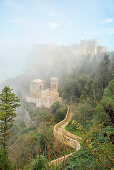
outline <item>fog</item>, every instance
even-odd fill
[[[89,169],[113,169],[113,164],[112,151],[114,140],[113,128],[114,124],[113,113],[113,97],[114,43],[114,0],[0,0],[0,169],[45,169]],[[56,167],[52,166],[54,160]]]
[[[30,54],[30,49],[32,49],[32,47],[31,46],[23,45],[9,44],[5,45],[7,44],[1,44],[0,47],[0,80],[3,81],[4,81],[9,78],[17,76],[19,74],[23,73],[25,69],[26,61],[27,63],[29,52]]]
[[[101,46],[107,46],[109,51],[113,51],[114,37],[113,29],[114,25],[114,8],[111,0],[102,2],[98,0],[91,1],[91,0],[84,1],[84,0],[78,1],[80,0],[74,1],[75,0],[67,1],[65,0],[61,1],[52,1],[48,0],[38,1],[25,1],[8,0],[4,1],[0,1],[0,67],[0,82],[4,82],[6,80],[24,76],[24,80],[27,82],[35,78],[45,79],[47,82],[51,76],[59,76],[61,81],[66,73],[70,73],[72,69],[80,67],[81,62],[84,58],[77,53],[77,47],[82,39],[96,39]],[[106,12],[110,10],[111,11],[110,15]]]

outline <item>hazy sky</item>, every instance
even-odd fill
[[[25,59],[30,50],[29,46],[38,43],[54,43],[58,44],[67,45],[71,44],[78,43],[83,39],[88,38],[96,38],[99,44],[108,46],[108,50],[114,50],[114,0],[0,0],[0,80],[9,77],[18,73],[24,68],[26,61]]]
[[[11,44],[16,43],[47,43],[68,44],[73,43],[79,43],[80,40],[86,38],[96,38],[100,44],[107,45],[110,51],[114,49],[114,0],[0,0],[0,43],[7,43]]]

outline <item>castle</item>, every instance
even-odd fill
[[[102,54],[106,52],[107,52],[107,47],[106,46],[102,46],[98,45],[98,44],[97,40],[91,39],[84,39],[86,40],[82,40],[79,45],[74,46],[74,49],[73,50],[76,55],[88,55],[93,56],[98,54]]]
[[[51,80],[51,88],[49,89],[44,89],[44,82],[42,80],[38,79],[37,79],[30,81],[30,96],[28,97],[26,97],[26,101],[28,102],[32,102],[36,104],[36,107],[43,107],[50,108],[50,107],[53,103],[57,101],[61,101],[62,100],[59,96],[58,89],[58,78],[56,77],[52,77]]]
[[[92,40],[88,39],[90,40],[82,40],[80,44],[81,49],[83,50],[81,51],[80,51],[82,55],[89,55],[93,56],[97,54],[104,53],[107,51],[107,47],[101,46],[98,45],[97,40]]]

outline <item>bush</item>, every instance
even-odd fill
[[[62,107],[57,110],[55,118],[56,122],[57,123],[61,121],[65,118],[67,111],[68,110],[64,107]]]
[[[4,149],[1,149],[0,152],[0,170],[11,170],[12,168],[10,160],[8,159],[8,155],[6,154]]]
[[[38,156],[37,155],[36,160],[35,158],[31,164],[31,170],[44,170],[44,169],[48,170],[49,169],[48,160],[42,155]]]
[[[60,103],[58,101],[54,103],[53,103],[51,107],[52,113],[55,114],[60,107]]]
[[[109,124],[109,118],[107,114],[106,114],[104,109],[102,105],[101,104],[100,102],[95,109],[95,114],[93,116],[93,120],[95,120],[98,124],[102,123],[105,127],[106,126]]]
[[[98,164],[96,162],[95,157],[94,159],[92,155],[87,149],[86,150],[83,146],[79,151],[75,153],[70,157],[69,164],[65,166],[65,170],[77,170],[75,169],[82,170],[88,170],[92,169],[96,170],[100,169],[98,170],[102,170],[102,167]]]

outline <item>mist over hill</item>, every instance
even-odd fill
[[[94,55],[96,56],[84,55],[77,55],[75,50],[75,46],[59,46],[51,44],[43,44],[41,45],[35,45],[26,57],[26,62],[25,64],[23,73],[20,74],[14,77],[9,78],[5,82],[0,84],[0,89],[2,89],[5,85],[9,85],[18,96],[21,100],[21,107],[17,110],[18,118],[20,118],[22,122],[24,117],[25,120],[27,118],[26,113],[27,113],[25,109],[26,96],[29,96],[30,90],[30,81],[34,79],[40,79],[44,81],[45,86],[44,88],[50,87],[50,78],[54,76],[55,77],[56,75],[59,79],[59,93],[62,98],[69,99],[73,97],[74,98],[79,98],[84,87],[85,83],[94,77],[99,66],[101,61],[103,60],[104,54]],[[109,53],[110,57],[110,69],[111,71],[113,66],[114,60],[114,55],[113,53]],[[23,63],[23,58],[20,58],[20,59],[19,66],[22,60]]]
[[[45,82],[49,87],[50,77],[57,76],[59,77],[59,83],[61,84],[64,80],[66,75],[71,73],[73,69],[75,69],[79,70],[80,67],[83,67],[83,63],[85,68],[89,66],[93,71],[93,66],[101,61],[103,57],[103,53],[101,56],[101,54],[96,56],[82,55],[76,55],[76,53],[75,46],[59,46],[52,44],[42,44],[40,45],[35,45],[30,51],[29,49],[29,53],[24,56],[20,54],[20,56],[19,61],[16,61],[18,64],[18,68],[16,63],[17,70],[16,68],[17,72],[22,65],[23,68],[23,72],[16,76],[10,78],[6,80],[3,84],[8,84],[13,88],[15,92],[21,94],[22,96],[26,95],[29,91],[29,82],[34,79],[39,78],[45,81]],[[11,68],[13,66],[9,63],[7,63]],[[16,72],[14,69],[14,76]],[[14,60],[13,65],[15,61],[15,60]]]

